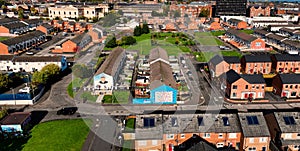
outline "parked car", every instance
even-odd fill
[[[65,107],[57,111],[57,115],[72,115],[79,109],[76,107]]]
[[[20,94],[21,93],[30,93],[31,89],[30,87],[25,87],[21,89],[19,89]]]
[[[40,47],[36,47],[35,50],[42,50],[42,48]]]
[[[34,55],[34,53],[30,51],[26,52],[26,55]]]

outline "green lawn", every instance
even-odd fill
[[[210,33],[212,32],[195,32],[195,36],[201,37],[204,36],[214,36]]]
[[[83,86],[81,85],[88,79],[82,79],[75,77],[77,78],[74,78],[72,82],[70,82],[67,88],[68,95],[73,98],[75,94],[73,90],[73,88],[79,87]]]
[[[197,37],[196,40],[200,42],[201,45],[208,46],[219,46],[224,45],[223,42],[216,38],[212,36],[213,37],[206,36],[208,37]]]
[[[211,35],[216,36],[220,36],[225,34],[227,32],[223,30],[224,31],[213,31],[212,30]]]
[[[80,151],[90,130],[87,124],[81,119],[78,119],[74,120],[63,120],[47,122],[36,125],[32,130],[31,137],[25,145],[22,151],[42,151],[46,150],[57,151],[67,151],[65,150],[72,151]],[[88,124],[91,124],[91,121],[88,121]]]
[[[134,37],[136,40],[138,42],[152,38],[151,37],[151,33],[147,33],[149,34],[144,34],[140,36],[134,36]]]
[[[221,51],[221,54],[224,56],[236,56],[240,57],[243,55],[238,52],[233,50],[231,51]]]
[[[183,52],[191,52],[190,48],[185,46],[178,46],[181,50]]]
[[[0,41],[6,40],[10,38],[8,37],[0,37]]]
[[[130,118],[126,120],[125,129],[126,132],[130,132],[129,131],[131,132],[134,131],[135,125],[135,119],[134,118]]]
[[[254,32],[254,30],[250,29],[247,29],[243,30],[239,30],[242,32],[249,34],[253,34]]]
[[[105,103],[121,104],[124,104],[128,103],[128,100],[130,93],[129,91],[115,91],[114,90],[113,95],[105,95],[103,98],[102,102]]]
[[[91,95],[91,92],[84,92],[81,94],[81,98],[83,99],[87,99],[87,101],[93,102],[97,102],[96,101],[98,97],[97,95]]]
[[[122,151],[133,151],[134,149],[134,145],[133,147],[134,143],[132,140],[125,140],[123,144]]]

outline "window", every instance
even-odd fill
[[[262,92],[258,92],[258,97],[263,97]]]
[[[66,15],[66,12],[64,10],[64,15]]]
[[[76,12],[74,12],[74,15],[76,15]]]
[[[248,85],[245,85],[245,89],[248,89]]]
[[[261,137],[259,140],[259,142],[267,142],[267,138],[265,137]]]
[[[216,147],[219,148],[220,148],[224,147],[224,143],[217,143]]]
[[[175,117],[171,119],[172,123],[172,127],[178,127],[178,122],[177,117]]]
[[[258,47],[261,46],[261,42],[256,42],[256,46]]]
[[[296,90],[298,87],[298,85],[295,85]]]
[[[87,11],[87,14],[89,14],[89,11]]]
[[[156,140],[152,140],[152,145],[157,145],[158,143],[158,141]]]
[[[257,117],[258,116],[246,116],[248,123],[248,125],[258,125],[259,123]]]
[[[140,140],[139,142],[138,140],[138,146],[146,146],[147,144],[148,143],[144,140]]]
[[[288,85],[286,85],[285,88],[288,88]]]
[[[292,92],[291,95],[292,96],[296,96],[296,92]]]
[[[298,132],[297,137],[300,137],[300,133],[299,134]]]
[[[204,125],[203,118],[204,117],[197,117],[198,122],[198,126],[203,126]]]
[[[229,133],[229,138],[237,138],[237,134],[235,133]]]
[[[254,138],[249,138],[249,143],[254,143]]]
[[[261,88],[264,89],[264,85],[263,84]]]
[[[204,138],[210,138],[210,133],[204,133]]]
[[[284,138],[287,139],[291,139],[292,137],[292,133],[286,133]]]
[[[295,125],[296,124],[295,121],[294,117],[290,116],[285,116],[283,117],[286,125]]]
[[[71,15],[71,12],[69,12],[69,15]]]
[[[228,117],[222,117],[224,127],[225,126],[230,126],[229,120]]]
[[[167,134],[167,139],[173,139],[174,138],[174,134]]]
[[[223,133],[219,133],[218,136],[218,138],[223,138]]]
[[[280,67],[282,64],[283,63],[279,63]]]
[[[181,134],[181,138],[185,138],[185,134]]]
[[[252,85],[252,89],[255,89],[255,85]]]
[[[256,147],[249,147],[249,149],[247,150],[252,151],[256,151]]]
[[[236,97],[236,93],[232,93],[232,97]]]
[[[237,89],[237,85],[233,85],[233,89]]]
[[[154,127],[155,126],[155,122],[154,118],[144,118],[144,127],[149,127],[147,128],[151,127]]]
[[[294,88],[293,87],[293,85],[290,85],[290,89]]]
[[[267,67],[269,67],[269,64],[267,64]]]

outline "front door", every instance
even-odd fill
[[[244,98],[248,98],[248,93],[245,93],[244,96]]]

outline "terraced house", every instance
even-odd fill
[[[247,74],[260,74],[258,73],[265,74],[269,74],[272,70],[272,63],[270,55],[244,55],[241,59],[241,61],[242,73]]]
[[[217,55],[213,57],[208,63],[211,76],[212,77],[218,77],[223,74],[230,70],[231,69],[233,69],[235,72],[240,73],[241,69],[240,59],[238,57],[232,56],[223,56],[223,58],[222,58],[218,55]]]
[[[275,112],[265,115],[265,116],[271,136],[271,138],[275,144],[277,146],[281,149],[283,150],[294,151],[299,151],[300,147],[300,116],[299,112]]]
[[[17,54],[21,52],[26,51],[32,48],[33,47],[45,42],[46,38],[46,34],[40,31],[34,31],[27,34],[12,38],[5,40],[0,42],[0,54],[2,55]]]
[[[274,77],[272,82],[273,88],[273,92],[281,97],[292,98],[296,98],[300,97],[300,74],[279,74]]]
[[[23,34],[29,31],[29,29],[28,25],[25,24],[21,22],[15,22],[17,23],[5,24],[0,26],[0,33],[9,34]]]
[[[276,54],[271,57],[272,61],[272,67],[276,72],[281,73],[300,73],[300,57],[299,55],[281,54]]]
[[[266,86],[265,80],[261,74],[252,74],[254,75],[246,74],[238,74],[233,70],[229,70],[226,74],[226,79],[225,83],[226,87],[225,93],[228,98],[233,99],[241,100],[246,99],[252,100],[255,99],[261,99],[265,97],[265,91],[264,89]]]

